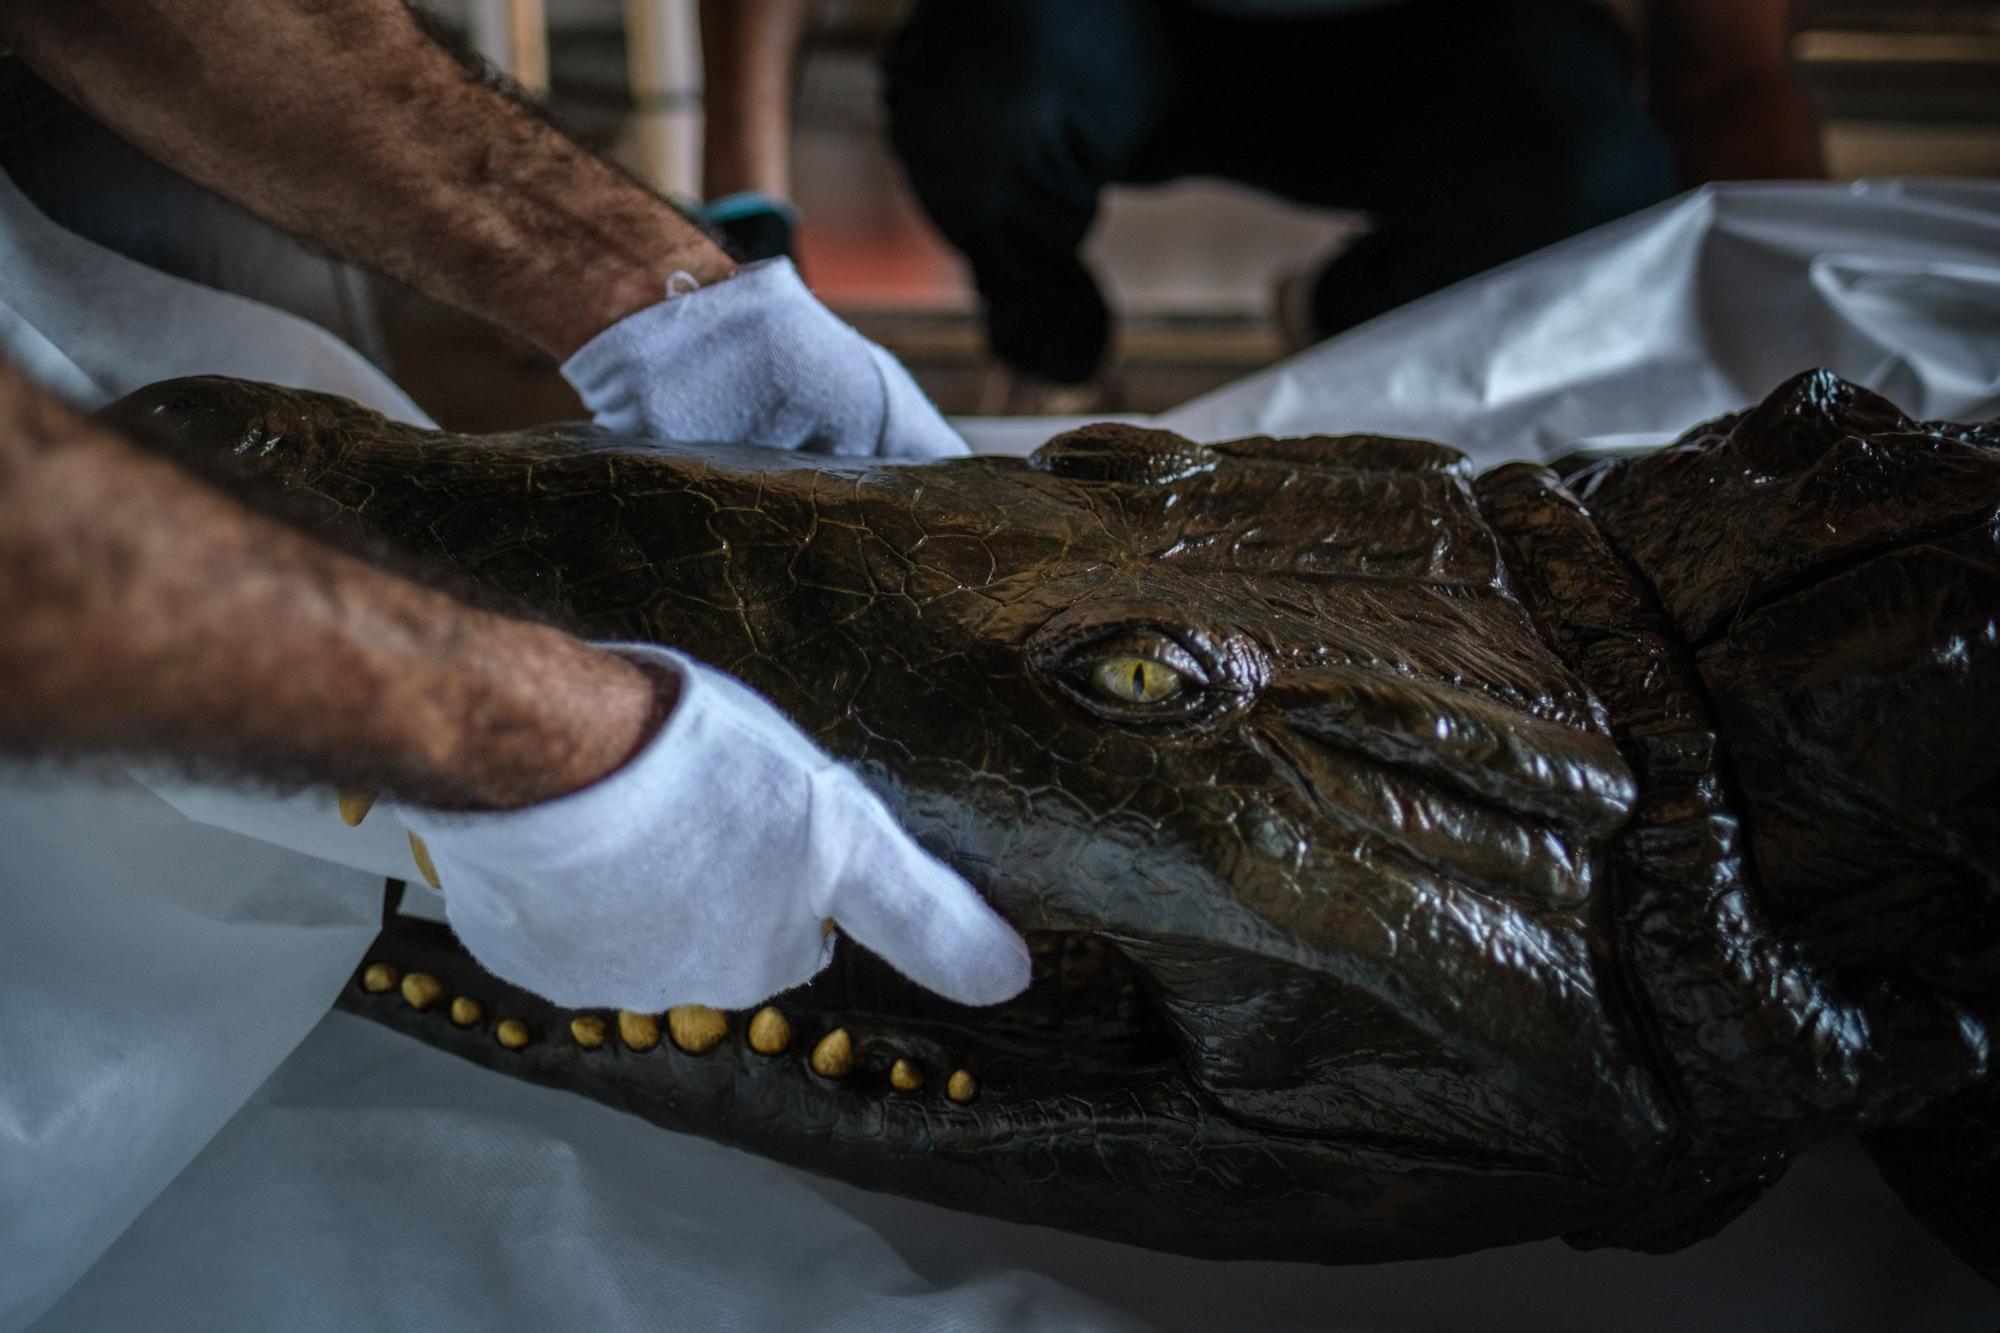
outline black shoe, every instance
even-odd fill
[[[780,257],[792,258],[797,210],[787,203],[753,192],[746,192],[727,196],[705,205],[698,211],[700,219],[731,257],[743,264]]]

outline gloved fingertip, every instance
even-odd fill
[[[884,397],[882,434],[875,452],[884,457],[923,460],[970,456],[972,450],[937,409],[907,369],[886,349],[870,341],[865,344],[880,376]]]
[[[867,877],[845,883],[831,910],[844,932],[922,987],[963,1004],[980,1005],[996,1004],[1022,992],[1033,972],[1027,948],[1020,936],[957,875],[934,863],[910,867],[914,873],[897,874],[887,865],[877,865]]]
[[[1032,977],[1032,962],[1024,940],[966,886],[962,890],[971,901],[933,920],[921,939],[922,953],[904,963],[898,963],[913,979],[944,996],[966,1005],[981,1006],[1000,1003],[1022,993]]]
[[[1024,941],[1002,922],[1000,931],[992,933],[994,937],[971,950],[947,997],[967,1005],[982,1006],[999,1004],[1024,992],[1032,978],[1032,960]]]

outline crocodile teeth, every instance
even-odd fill
[[[578,1045],[586,1049],[596,1049],[602,1046],[606,1040],[607,1026],[603,1018],[592,1015],[581,1015],[571,1020],[570,1030],[574,1039]]]
[[[817,1043],[810,1056],[810,1063],[815,1072],[829,1078],[843,1078],[851,1072],[853,1063],[853,1049],[851,1037],[844,1028],[837,1028],[830,1032]]]
[[[368,965],[362,973],[361,983],[364,990],[370,993],[383,993],[396,986],[398,979],[398,970],[388,963],[376,962]]]
[[[900,1058],[894,1062],[889,1075],[891,1086],[899,1091],[906,1092],[914,1091],[922,1087],[923,1077],[920,1067],[908,1059]]]
[[[530,1031],[522,1020],[509,1018],[501,1021],[495,1028],[495,1039],[504,1047],[511,1050],[523,1049],[530,1042]]]
[[[337,795],[337,806],[340,816],[348,827],[359,827],[377,800],[377,793],[342,790]]]
[[[471,1027],[480,1021],[484,1014],[483,1006],[478,1000],[465,996],[458,996],[452,1001],[449,1011],[449,1017],[453,1024],[462,1028]]]
[[[672,1007],[667,1012],[668,1029],[674,1044],[682,1050],[692,1054],[702,1054],[711,1049],[723,1039],[727,1031],[727,1019],[721,1011],[704,1005],[681,1005]]]
[[[618,1015],[618,1026],[621,1037],[627,1046],[634,1051],[648,1051],[657,1046],[661,1036],[658,1020],[654,1015],[621,1010]]]
[[[426,845],[415,833],[409,833],[408,838],[410,848],[415,865],[425,881],[431,888],[442,891],[442,886]]]
[[[428,1010],[443,997],[442,984],[434,977],[426,973],[412,971],[401,980],[401,992],[406,1002],[419,1011]]]
[[[781,1012],[773,1006],[765,1006],[754,1015],[749,1025],[747,1037],[749,1044],[754,1051],[766,1055],[780,1054],[788,1047],[791,1039],[790,1025]]]
[[[954,1102],[962,1104],[970,1103],[976,1098],[978,1090],[976,1081],[968,1071],[959,1068],[950,1076],[946,1087],[947,1096]]]

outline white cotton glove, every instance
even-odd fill
[[[676,673],[680,695],[661,730],[625,766],[580,792],[519,811],[470,815],[404,807],[398,814],[429,849],[452,928],[474,957],[491,972],[565,1007],[614,1007],[649,1013],[687,1002],[741,1009],[811,978],[832,956],[826,919],[919,984],[965,1004],[993,1004],[1019,993],[1030,979],[1030,961],[1024,942],[961,878],[915,845],[871,791],[745,684],[676,652],[644,645],[610,645],[613,651]]]
[[[607,328],[568,359],[561,370],[600,425],[618,432],[693,444],[750,444],[838,455],[925,458],[966,455],[969,450],[895,358],[833,315],[808,291],[789,258],[750,264],[728,279],[663,300]]]

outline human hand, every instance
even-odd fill
[[[743,443],[837,455],[930,458],[965,455],[969,450],[895,358],[833,315],[807,289],[789,260],[779,259],[747,266],[734,276],[660,302],[612,324],[569,358],[561,369],[600,425],[622,432],[687,443]]]
[[[617,646],[618,654],[678,676],[680,693],[663,727],[627,764],[580,792],[512,812],[466,814],[405,807],[398,814],[426,846],[443,889],[446,914],[461,941],[488,970],[562,1005],[656,1012],[678,1003],[744,1008],[813,977],[832,956],[827,919],[919,984],[965,1004],[996,1004],[1025,988],[1030,958],[1021,939],[962,879],[916,846],[871,792],[746,685],[677,653],[647,646]]]

